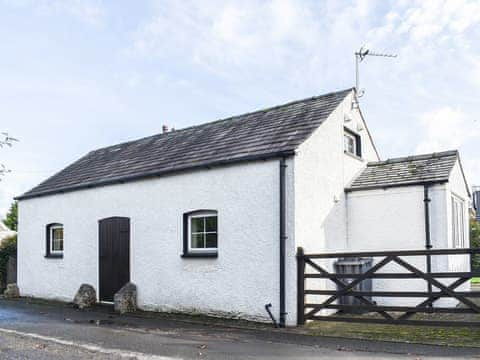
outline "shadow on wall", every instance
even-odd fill
[[[321,228],[324,234],[319,234],[319,242],[324,236],[324,253],[363,251],[381,251],[406,249],[402,244],[397,244],[387,243],[393,239],[386,238],[381,241],[378,238],[370,241],[364,237],[361,242],[353,240],[349,243],[347,240],[348,231],[346,197],[343,193],[335,203],[334,201],[330,211],[322,223]],[[405,279],[372,279],[372,286],[374,291],[394,291],[400,288],[412,291],[427,291],[426,281],[419,279],[410,279],[406,282]],[[379,304],[390,305],[414,305],[422,300],[418,298],[406,299],[396,299],[374,298]],[[313,279],[308,283],[312,289],[324,289],[333,290],[337,288],[334,282],[327,279]],[[395,263],[389,263],[378,272],[405,273],[409,271]],[[318,263],[330,272],[335,272],[335,264],[339,258],[318,260]],[[409,257],[408,261],[423,271],[425,271],[425,258],[421,257]],[[384,257],[377,257],[372,259],[372,266],[379,262]],[[418,248],[408,248],[408,250],[415,250],[422,249],[423,242],[421,238]],[[375,245],[384,244],[384,247],[379,246],[375,247]],[[318,302],[310,298],[311,302]],[[449,281],[444,281],[447,286]],[[371,234],[378,237],[379,234]],[[316,297],[317,301],[322,297]],[[326,300],[327,296],[321,299]],[[351,244],[356,244],[353,248]]]

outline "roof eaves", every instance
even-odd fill
[[[254,155],[250,155],[239,158],[227,159],[189,166],[137,174],[99,181],[70,186],[66,186],[62,188],[58,188],[50,190],[28,193],[15,197],[15,200],[24,200],[39,197],[57,194],[98,187],[142,180],[155,177],[159,177],[183,172],[199,170],[200,169],[207,169],[245,162],[249,162],[274,159],[275,158],[289,157],[295,155],[295,150],[285,150],[268,154]]]
[[[359,105],[357,108],[357,109],[367,132],[367,134],[369,138],[374,150],[376,155],[377,155],[377,159],[381,159],[379,152],[373,140],[371,133],[363,115],[363,113]],[[356,96],[356,101],[358,102],[357,92],[355,88],[353,88],[354,96],[355,98]]]
[[[449,179],[440,179],[436,180],[424,180],[409,182],[393,184],[386,184],[372,185],[353,187],[348,187],[343,190],[347,193],[358,191],[377,190],[382,189],[386,189],[400,187],[416,186],[425,185],[433,185],[447,183]]]
[[[469,187],[468,182],[465,175],[460,157],[458,150],[457,152],[457,160],[459,164],[460,169],[464,182],[468,196],[469,196],[470,199],[472,195],[470,190]],[[452,167],[449,172],[449,178],[453,170],[453,167]]]

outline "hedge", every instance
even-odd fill
[[[17,251],[17,236],[15,235],[8,238],[4,239],[0,245],[0,284],[6,284],[7,274],[7,264],[10,256],[16,257]]]

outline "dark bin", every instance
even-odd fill
[[[346,258],[337,260],[334,265],[336,273],[343,274],[347,273],[350,274],[359,274],[364,273],[369,270],[372,266],[372,262],[373,262],[371,258]],[[359,305],[364,304],[354,296],[341,296],[339,299],[339,305]],[[370,278],[364,280],[358,284],[352,289],[355,291],[365,291],[372,292],[372,279]],[[361,311],[353,309],[351,310],[344,310],[341,312],[348,313],[360,313]],[[348,284],[355,279],[348,279],[344,278],[340,280],[347,284]],[[364,298],[371,300],[371,296],[364,296]],[[337,288],[340,290],[340,287]]]
[[[10,256],[7,262],[6,285],[7,284],[17,283],[17,261],[16,257],[12,256]]]

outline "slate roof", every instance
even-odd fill
[[[449,151],[420,155],[389,159],[385,161],[372,162],[368,163],[366,168],[354,180],[346,190],[349,191],[361,190],[373,188],[381,188],[429,183],[439,183],[448,181],[452,169],[459,157],[458,150]]]
[[[184,170],[225,164],[235,162],[292,155],[297,147],[311,135],[353,89],[347,89],[297,101],[274,107],[170,132],[155,135],[141,139],[99,149],[89,153],[18,198],[22,199],[84,188],[134,180]]]

